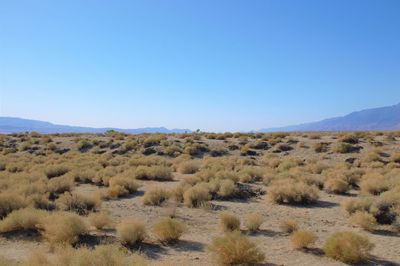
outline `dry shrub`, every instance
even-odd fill
[[[240,228],[240,220],[237,216],[232,213],[226,212],[221,212],[219,215],[219,224],[222,231],[230,231],[239,230]]]
[[[115,179],[111,178],[109,182],[110,186],[105,190],[102,196],[103,198],[108,199],[112,199],[125,197],[135,192],[136,192],[139,187],[139,184],[133,179],[125,177],[121,177],[120,179],[119,177]]]
[[[350,153],[355,151],[357,149],[352,144],[344,142],[339,141],[332,147],[333,152],[340,153]]]
[[[264,169],[260,167],[252,166],[247,166],[240,170],[239,175],[240,182],[246,183],[249,182],[253,182],[260,181],[263,179],[264,173]]]
[[[135,176],[137,179],[148,180],[165,181],[169,181],[173,180],[173,176],[172,171],[170,167],[164,166],[155,165],[150,167],[148,166],[140,166],[136,168],[135,172]]]
[[[384,176],[379,174],[378,174],[371,173],[364,176],[363,177],[360,183],[360,186],[361,192],[374,195],[378,195],[383,192],[388,190],[388,183]]]
[[[344,179],[340,178],[330,177],[332,178],[328,178],[324,183],[324,188],[327,192],[331,193],[340,194],[344,194],[348,192],[350,188],[349,184]]]
[[[359,226],[365,230],[369,231],[373,231],[376,227],[377,224],[376,221],[375,217],[371,214],[367,212],[359,211],[358,211],[353,214],[352,214],[350,218],[350,222],[355,225]]]
[[[226,179],[219,181],[219,188],[217,192],[218,196],[222,198],[227,198],[231,197],[235,194],[236,190],[236,188],[235,184],[232,180]]]
[[[289,219],[283,219],[285,220],[281,220],[279,226],[282,231],[286,233],[290,234],[298,230],[299,228],[298,223],[294,221]]]
[[[365,261],[369,254],[369,252],[374,246],[369,240],[368,238],[349,231],[344,231],[335,233],[328,238],[325,243],[323,249],[326,255],[331,258],[338,260],[345,263],[359,263]]]
[[[77,214],[66,212],[55,212],[50,215],[46,216],[40,226],[42,231],[43,236],[52,244],[73,244],[77,241],[79,236],[88,233],[88,228],[84,221]]]
[[[214,238],[208,248],[213,254],[218,264],[223,265],[255,265],[260,264],[264,262],[265,256],[257,247],[248,237],[244,236],[238,231],[228,232],[223,236]]]
[[[47,191],[51,193],[52,194],[60,194],[66,192],[71,191],[74,186],[74,182],[71,176],[65,175],[67,176],[56,177],[49,180],[47,184]]]
[[[69,247],[57,248],[54,256],[48,256],[43,252],[36,252],[32,253],[24,265],[29,266],[43,265],[50,266],[57,266],[61,265],[66,266],[82,266],[86,265],[97,266],[144,266],[149,265],[148,259],[138,254],[130,254],[128,250],[116,244],[110,245],[98,245],[93,249],[85,247],[76,249]]]
[[[44,217],[48,214],[46,211],[30,208],[22,209],[16,210],[11,213],[4,219],[0,221],[0,232],[8,232],[22,230],[37,230],[39,225]]]
[[[61,176],[69,172],[69,168],[65,166],[61,165],[56,165],[58,166],[51,166],[45,169],[45,175],[46,175],[48,179]]]
[[[188,207],[199,207],[201,206],[210,200],[211,200],[211,196],[209,192],[209,188],[204,184],[200,183],[186,190],[183,195],[184,205]]]
[[[285,180],[273,183],[271,186],[269,186],[267,191],[269,199],[273,202],[280,204],[311,204],[316,202],[319,197],[318,194],[318,189],[314,186],[310,186],[303,182],[294,182],[294,180]]]
[[[301,249],[308,248],[316,242],[317,238],[317,236],[312,232],[303,230],[299,230],[297,231],[296,231],[292,234],[291,239],[292,246],[296,249]]]
[[[145,223],[141,221],[134,219],[126,219],[122,221],[116,226],[117,236],[119,239],[123,244],[131,245],[142,242],[146,236]]]
[[[341,202],[341,206],[349,213],[351,214],[356,212],[359,211],[368,211],[370,208],[373,202],[372,201],[370,198],[357,198],[355,199],[346,199]]]
[[[97,229],[102,229],[111,225],[112,224],[112,220],[110,216],[105,212],[99,212],[97,213],[91,213],[88,217],[89,223]]]
[[[246,216],[245,222],[244,224],[247,229],[252,232],[258,231],[263,222],[263,218],[260,214],[256,213],[251,213]]]
[[[143,196],[142,199],[143,204],[148,205],[160,205],[169,198],[169,194],[167,190],[161,187],[155,186],[148,189]]]
[[[0,219],[6,216],[13,211],[22,208],[26,207],[29,203],[23,197],[14,191],[13,192],[9,191],[11,192],[4,192],[0,193]]]
[[[176,220],[169,217],[162,217],[164,218],[160,218],[154,225],[153,228],[153,232],[162,243],[170,243],[178,240],[186,230],[185,225],[180,222]]]
[[[57,205],[60,210],[69,211],[73,211],[81,215],[87,214],[90,211],[96,211],[100,208],[101,204],[101,201],[99,197],[93,196],[88,196],[80,194],[74,192],[72,193],[67,192],[63,194],[55,201]]]
[[[183,161],[183,162],[179,164],[178,169],[179,172],[183,174],[193,174],[197,172],[200,168],[200,164],[196,161],[192,160],[187,160],[189,161]]]

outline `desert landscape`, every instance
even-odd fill
[[[0,136],[0,265],[238,265],[400,265],[400,133],[395,131],[369,132],[236,133],[130,134],[109,130],[103,134],[52,134],[26,133],[4,134]]]

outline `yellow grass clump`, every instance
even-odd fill
[[[230,231],[239,230],[240,228],[240,219],[232,213],[226,212],[221,212],[219,215],[219,224],[222,231]]]
[[[153,232],[162,243],[170,243],[178,240],[186,230],[185,225],[180,222],[176,220],[169,217],[162,217],[164,218],[160,218],[154,225],[153,228]]]
[[[141,221],[134,219],[126,219],[122,221],[116,226],[117,236],[122,243],[125,244],[131,245],[142,242],[145,239],[146,235],[145,223]]]
[[[228,232],[224,235],[219,237],[215,237],[212,241],[208,248],[213,254],[216,260],[219,265],[255,265],[263,263],[265,259],[265,256],[251,240],[248,237],[244,236],[238,231]]]
[[[344,231],[335,233],[328,238],[325,243],[323,249],[326,255],[331,258],[338,260],[345,263],[359,263],[365,261],[369,255],[369,252],[374,246],[369,240],[368,238],[349,231]]]

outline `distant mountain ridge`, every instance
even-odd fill
[[[0,133],[16,133],[30,131],[28,132],[35,131],[41,133],[103,133],[109,130],[113,130],[121,132],[134,134],[145,133],[179,133],[192,132],[188,129],[168,129],[164,127],[151,127],[132,129],[125,129],[108,127],[102,128],[84,127],[64,125],[53,124],[53,123],[37,120],[26,119],[13,117],[0,117]]]
[[[353,112],[345,116],[332,118],[310,123],[274,128],[267,128],[259,130],[259,132],[295,131],[343,131],[366,130],[400,130],[400,104],[396,104],[396,105],[384,107],[368,109],[356,112]]]

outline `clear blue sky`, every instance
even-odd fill
[[[38,119],[64,124],[90,126],[111,126],[128,128],[160,126],[220,131],[231,130],[249,130],[307,122],[344,114],[360,109],[390,105],[400,102],[400,1],[376,0],[314,0],[259,0],[150,1],[52,0],[0,0],[0,115]]]

